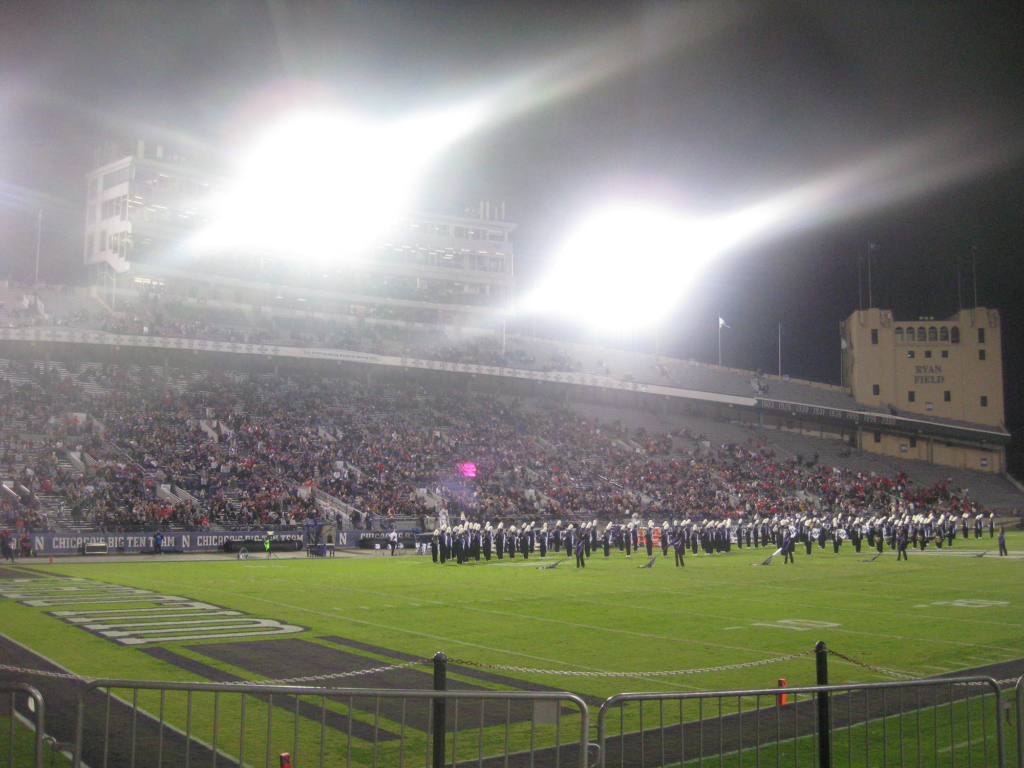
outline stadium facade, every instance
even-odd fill
[[[899,322],[890,310],[874,308],[855,311],[841,326],[844,377],[854,401],[863,406],[889,410],[892,414],[915,415],[937,423],[976,425],[1005,433],[1000,317],[998,310],[978,307],[965,309],[945,319],[923,318]],[[860,443],[865,450],[940,464],[1000,472],[1004,471],[1005,453],[1000,441],[980,440],[963,441],[949,440],[923,429],[913,434],[874,433]]]
[[[482,202],[458,216],[416,212],[397,212],[390,227],[365,249],[335,268],[270,255],[220,248],[199,248],[197,235],[216,220],[224,198],[230,194],[233,180],[160,145],[138,140],[133,143],[109,143],[96,151],[94,167],[87,175],[87,203],[83,259],[101,298],[114,310],[118,302],[154,290],[165,296],[227,309],[241,308],[261,314],[347,321],[369,320],[401,325],[412,324],[446,326],[449,330],[496,329],[510,313],[514,286],[513,249],[510,236],[516,225],[505,220],[504,205]]]

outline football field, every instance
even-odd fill
[[[865,664],[919,678],[1024,657],[1024,609],[1021,586],[1024,561],[988,555],[978,558],[965,555],[993,548],[994,541],[958,539],[953,551],[911,550],[909,562],[898,562],[890,550],[871,563],[874,552],[855,553],[847,543],[838,556],[815,546],[810,557],[799,546],[795,563],[750,567],[771,554],[771,549],[733,549],[729,554],[687,556],[684,569],[660,555],[650,569],[645,555],[594,554],[582,570],[567,559],[554,569],[542,569],[560,557],[440,565],[416,554],[308,559],[193,561],[167,556],[132,563],[18,564],[18,578],[68,577],[181,597],[302,628],[300,632],[238,642],[332,645],[325,636],[357,642],[368,657],[392,661],[391,651],[425,658],[443,650],[450,658],[529,669],[597,673],[571,677],[516,671],[515,677],[600,697],[627,690],[721,689],[773,685],[781,676],[794,685],[814,683],[813,662],[803,658],[739,669],[657,677],[599,677],[600,673],[699,670],[768,660],[810,651],[817,640]],[[177,632],[148,635],[144,645],[123,645],[95,631],[86,631],[53,614],[74,609],[81,596],[69,591],[68,605],[52,598],[37,608],[15,598],[0,598],[3,633],[79,674],[157,680],[196,679],[142,651],[158,646],[199,660],[204,642],[226,647],[230,638],[201,639],[212,630],[185,623]],[[833,657],[830,671],[833,682],[897,679]],[[269,676],[226,661],[230,654],[201,660],[251,680]],[[1024,534],[1007,534],[1010,550],[1024,549]],[[95,613],[105,606],[119,610],[112,600],[78,607]],[[290,677],[311,674],[296,655]],[[157,604],[133,602],[143,613]]]
[[[958,540],[953,550],[910,550],[910,562],[898,562],[888,547],[878,559],[866,548],[858,555],[847,542],[838,555],[816,546],[809,557],[800,545],[794,564],[759,565],[773,550],[734,549],[726,554],[688,556],[682,569],[658,551],[652,568],[646,555],[596,554],[580,569],[560,556],[440,565],[420,555],[315,558],[189,560],[171,555],[126,562],[20,563],[0,569],[0,624],[8,652],[5,664],[28,667],[43,661],[84,677],[213,682],[299,680],[302,684],[347,687],[430,688],[430,666],[410,664],[443,650],[452,661],[451,681],[457,686],[499,691],[567,690],[580,695],[596,710],[600,700],[617,693],[768,688],[784,677],[791,687],[815,683],[813,647],[820,640],[848,658],[829,657],[830,682],[883,682],[976,669],[1024,658],[1024,559],[996,557],[994,539]],[[1024,550],[1024,534],[1006,535],[1011,554]],[[361,676],[337,675],[383,667],[392,669]]]

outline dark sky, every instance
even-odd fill
[[[976,246],[978,302],[1002,310],[1009,427],[1023,429],[1021,255],[1024,251],[1024,26],[1019,4],[769,3],[736,4],[408,2],[94,2],[8,2],[0,5],[0,272],[20,280],[32,275],[35,209],[45,209],[41,277],[50,281],[79,282],[85,174],[93,146],[111,135],[146,135],[202,152],[230,149],[263,117],[286,106],[326,100],[387,117],[490,94],[507,110],[486,129],[464,140],[440,159],[422,192],[423,208],[443,211],[480,199],[505,200],[517,229],[517,274],[524,287],[536,281],[557,242],[579,215],[611,194],[667,200],[696,214],[726,213],[845,168],[856,168],[881,151],[896,152],[884,186],[873,177],[858,192],[745,247],[712,265],[662,334],[663,347],[686,357],[715,361],[719,313],[731,324],[723,339],[726,364],[775,371],[777,323],[783,323],[783,369],[794,375],[837,382],[839,368],[838,321],[858,305],[858,261],[872,241],[874,304],[893,308],[899,318],[948,315],[958,308],[956,264]],[[941,148],[901,166],[906,147],[936,134],[946,138]],[[964,307],[974,302],[968,264],[961,284]]]

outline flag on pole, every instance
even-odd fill
[[[782,548],[779,548],[768,557],[765,561],[758,563],[752,563],[751,566],[759,566],[757,565],[765,566],[770,564],[773,558],[777,555],[782,552]]]
[[[726,327],[724,328],[729,328],[729,327],[726,323],[723,318],[719,317],[719,328]]]

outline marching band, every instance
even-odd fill
[[[576,558],[577,567],[585,567],[587,559],[600,552],[608,559],[614,549],[628,557],[642,546],[650,557],[658,545],[664,558],[673,550],[676,565],[682,567],[688,549],[691,555],[729,553],[734,545],[740,549],[774,548],[790,564],[798,544],[804,545],[806,556],[831,545],[832,554],[839,554],[844,543],[849,542],[858,554],[864,546],[880,554],[886,545],[905,560],[908,547],[924,551],[931,544],[937,548],[952,547],[958,535],[968,538],[972,522],[970,513],[916,513],[910,508],[895,505],[881,514],[830,514],[812,510],[798,515],[753,515],[735,518],[694,518],[664,520],[659,526],[653,521],[607,522],[602,528],[596,520],[563,524],[561,520],[554,523],[511,525],[469,522],[435,529],[428,545],[433,561],[443,564],[452,559],[459,564],[476,561],[528,559],[534,552],[544,559],[550,552]],[[994,528],[993,515],[974,515],[975,538],[980,537],[987,517],[990,533]]]

